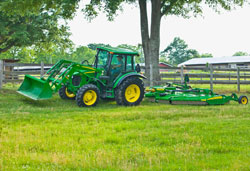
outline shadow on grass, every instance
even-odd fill
[[[38,100],[36,101],[31,99],[25,98],[20,98],[19,101],[21,101],[24,105],[28,105],[34,107],[44,107],[51,106],[51,100],[44,101],[42,100]]]

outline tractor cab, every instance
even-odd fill
[[[98,78],[100,79],[106,83],[106,84],[111,85],[121,76],[127,73],[131,72],[135,72],[134,55],[140,55],[136,52],[125,49],[109,47],[98,47],[97,49],[97,53],[95,62],[94,67],[97,68],[102,69],[102,73],[100,77]]]

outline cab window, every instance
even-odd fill
[[[130,71],[133,70],[133,63],[132,62],[133,56],[128,55],[127,57],[126,70],[126,71]]]
[[[105,68],[106,64],[107,65],[109,53],[106,51],[99,51],[98,56],[97,68]]]

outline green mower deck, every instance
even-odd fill
[[[177,104],[198,105],[223,105],[230,102],[231,100],[239,102],[241,104],[247,104],[249,99],[245,96],[240,96],[238,99],[238,96],[234,93],[233,92],[231,96],[222,95],[214,93],[212,90],[208,89],[195,88],[193,89],[189,86],[187,86],[186,82],[183,84],[178,84],[168,83],[168,85],[164,86],[158,86],[150,87],[146,89],[145,97],[146,97],[151,100],[149,101],[156,102],[170,104]]]

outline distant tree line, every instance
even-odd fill
[[[17,46],[13,46],[4,53],[0,53],[0,59],[18,59],[24,63],[39,63],[42,61],[46,63],[56,63],[58,60],[63,59],[71,60],[75,62],[81,62],[85,60],[88,60],[90,64],[94,63],[95,56],[97,47],[102,46],[110,47],[112,45],[101,43],[91,43],[86,46],[82,46],[74,47],[71,41],[71,44],[67,46],[62,46],[51,44],[49,48],[44,47],[40,45],[26,46],[21,47]],[[204,53],[200,54],[197,50],[188,48],[188,46],[186,42],[177,36],[160,54],[160,62],[168,63],[174,66],[193,58],[209,58],[214,56],[210,53]],[[143,63],[145,62],[143,50],[141,44],[135,45],[121,44],[116,47],[124,48],[132,50],[139,52],[140,56],[136,56],[135,59],[136,63]],[[233,56],[248,56],[249,54],[245,52],[239,51],[235,53],[234,52]]]
[[[4,53],[0,53],[0,59],[18,59],[21,61],[19,62],[28,63],[38,63],[42,62],[49,63],[55,63],[59,60],[61,59],[65,59],[70,60],[76,62],[81,62],[85,60],[88,60],[89,64],[93,64],[94,62],[95,57],[96,53],[96,48],[100,46],[105,46],[110,47],[110,45],[109,44],[97,43],[91,43],[86,46],[82,46],[74,47],[73,45],[69,47],[65,48],[60,47],[56,46],[51,46],[49,49],[38,46],[18,47],[15,46],[11,48]],[[135,57],[135,59],[136,63],[140,63],[144,62],[143,56],[142,49],[141,45],[136,46],[124,44],[120,45],[116,47],[124,48],[136,51],[138,51],[140,55]]]

